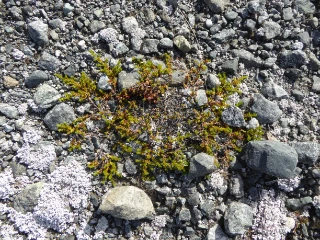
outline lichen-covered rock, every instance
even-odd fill
[[[147,218],[151,218],[155,212],[151,200],[146,193],[142,190],[136,187],[132,186],[123,186],[119,187],[116,187],[112,189],[106,194],[102,197],[102,202],[99,208],[103,213],[113,215],[111,216],[115,217],[128,220],[135,220]]]

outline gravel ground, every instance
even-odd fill
[[[143,0],[73,1],[0,0],[0,210],[0,239],[57,239],[61,240],[84,239],[215,239],[320,239],[320,168],[319,161],[320,119],[320,55],[319,2],[310,0]],[[109,59],[111,65],[121,60],[125,77],[117,84],[134,84],[132,57],[147,59],[169,53],[174,60],[174,67],[184,73],[183,67],[195,60],[211,59],[207,71],[201,75],[204,84],[197,93],[196,102],[206,101],[204,87],[216,83],[218,72],[228,72],[228,77],[249,76],[241,86],[242,95],[233,97],[243,100],[244,106],[240,109],[234,106],[224,113],[224,122],[231,126],[262,126],[265,132],[264,141],[250,141],[229,168],[218,168],[213,165],[213,157],[202,153],[189,156],[190,164],[189,174],[167,173],[158,174],[155,181],[142,181],[136,170],[137,164],[125,158],[117,165],[123,169],[115,187],[109,182],[104,184],[86,167],[98,151],[108,152],[108,146],[95,137],[83,143],[81,152],[69,152],[70,140],[68,136],[57,132],[56,123],[69,122],[89,109],[91,104],[73,102],[59,103],[58,100],[68,89],[54,74],[59,73],[75,76],[84,71],[99,80],[99,88],[107,90],[108,84],[99,74],[88,52],[89,48]],[[242,110],[246,107],[258,115],[251,123],[244,123]]]

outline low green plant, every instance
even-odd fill
[[[231,127],[222,122],[221,114],[228,105],[228,98],[235,93],[241,94],[239,87],[245,76],[228,81],[226,74],[218,74],[221,85],[212,90],[205,90],[208,97],[208,104],[200,107],[193,103],[194,93],[188,97],[189,106],[181,95],[176,93],[177,88],[170,86],[173,70],[172,58],[166,54],[162,56],[164,64],[155,65],[152,60],[133,59],[135,66],[141,77],[138,84],[130,88],[120,91],[117,87],[117,77],[121,70],[121,62],[117,63],[114,67],[110,67],[109,62],[90,50],[99,72],[107,75],[112,89],[105,91],[98,89],[96,81],[82,72],[79,79],[58,74],[56,76],[72,89],[60,100],[64,101],[73,99],[82,102],[90,102],[92,109],[88,114],[79,117],[70,124],[58,124],[58,130],[72,136],[70,150],[79,150],[83,141],[88,137],[97,134],[109,140],[110,152],[104,155],[100,155],[93,161],[89,163],[88,167],[95,170],[94,175],[101,175],[103,181],[110,181],[114,183],[114,177],[121,177],[116,167],[124,158],[129,157],[135,161],[139,167],[140,173],[143,179],[152,179],[158,171],[187,173],[189,164],[186,152],[194,153],[203,152],[216,156],[216,166],[227,166],[235,152],[239,152],[244,144],[248,141],[259,139],[263,134],[262,128],[250,129]],[[204,84],[201,78],[202,72],[206,70],[206,61],[198,62],[189,70],[184,83],[185,88],[193,89],[193,93]],[[89,121],[104,123],[102,127],[96,132],[86,129]],[[247,121],[255,115],[246,112],[245,117]],[[116,105],[112,110],[108,104],[111,100]]]

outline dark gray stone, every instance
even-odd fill
[[[56,58],[56,57],[46,52],[44,52],[41,57],[38,63],[39,68],[41,68],[43,70],[53,71],[57,69],[61,64],[60,60]]]
[[[253,209],[248,205],[243,203],[237,202],[232,202],[228,207],[225,213],[224,218],[224,224],[226,232],[229,236],[233,237],[244,234],[253,224]]]
[[[279,142],[275,141],[263,140],[265,141],[252,141],[247,144],[244,149],[244,157],[248,166],[249,167],[260,172],[264,173],[280,178],[284,178],[288,179],[292,178],[296,176],[295,170],[298,162],[298,155],[295,150],[295,149],[284,143]]]
[[[48,80],[49,79],[47,74],[43,71],[41,70],[37,70],[33,72],[32,73],[25,81],[25,85],[28,87],[32,88],[36,87],[40,84]]]
[[[136,85],[139,83],[140,75],[139,73],[135,71],[133,72],[129,72],[129,73],[125,71],[121,71],[118,76],[118,82],[117,84],[120,91],[124,90],[122,89],[127,89]]]
[[[109,214],[117,218],[128,220],[137,220],[147,218],[151,218],[155,213],[153,205],[151,200],[146,193],[142,190],[136,187],[132,186],[121,186],[110,189],[102,198],[102,202],[99,207],[102,213]]]
[[[43,182],[38,182],[33,184],[27,185],[25,189],[14,198],[13,205],[14,209],[21,213],[32,212],[33,212],[35,206],[37,205],[39,197],[40,197],[40,193],[45,183]]]
[[[237,174],[230,178],[229,187],[229,191],[230,195],[234,196],[236,198],[240,198],[244,196],[244,184],[241,175]]]
[[[266,83],[265,83],[262,88],[261,91],[262,94],[267,98],[271,100],[277,100],[284,99],[289,97],[288,93],[280,86],[271,81],[270,81]]]
[[[72,107],[64,103],[59,103],[61,104],[57,105],[51,110],[47,113],[44,119],[45,124],[47,125],[50,130],[57,131],[57,124],[66,123],[71,123],[76,117],[74,113],[74,111]]]
[[[311,165],[315,164],[319,157],[320,150],[318,144],[314,142],[298,142],[293,145],[293,146],[296,151],[298,155],[298,161],[302,163]]]
[[[159,47],[163,49],[172,49],[173,47],[173,41],[171,39],[167,38],[162,38],[159,43]]]
[[[258,121],[263,124],[270,124],[276,121],[281,117],[282,113],[282,112],[277,104],[270,101],[265,98],[260,94],[255,94],[254,97],[253,105],[251,107],[252,112],[256,113]]]
[[[284,68],[295,67],[300,67],[305,64],[306,64],[307,58],[308,60],[306,53],[305,53],[301,50],[285,50],[279,53],[277,60],[278,61],[280,66]]]
[[[304,99],[305,95],[303,92],[297,89],[293,89],[295,90],[292,90],[292,94],[295,98],[295,100],[300,101],[302,101]]]
[[[245,124],[245,122],[243,114],[240,108],[234,106],[230,106],[223,110],[222,115],[222,121],[228,125],[232,127],[243,127]]]
[[[314,71],[318,71],[320,68],[320,62],[319,60],[314,53],[310,52],[309,55],[309,61],[308,68]]]
[[[74,8],[71,4],[70,6],[70,3],[66,3],[63,8],[63,12],[65,16],[66,14],[66,17],[69,13],[73,12]]]
[[[65,28],[66,22],[65,22],[59,18],[55,18],[57,19],[53,19],[49,21],[49,24],[50,28],[55,29],[60,28],[58,29],[63,30]]]
[[[179,222],[185,221],[183,222],[189,222],[191,219],[191,215],[190,210],[186,208],[182,208],[179,214],[178,218]]]
[[[129,48],[122,42],[116,42],[118,43],[114,43],[112,50],[112,53],[114,57],[118,57],[122,56],[129,51]]]
[[[192,180],[198,177],[200,177],[212,172],[212,171],[216,169],[215,164],[215,158],[205,153],[199,153],[191,158],[190,162],[190,166],[188,176],[189,180]]]
[[[209,90],[215,89],[217,87],[221,85],[221,83],[219,79],[216,75],[212,74],[208,74],[206,81],[206,85]]]
[[[136,174],[137,172],[137,167],[131,159],[126,159],[124,166],[127,173],[132,174]]]
[[[44,84],[37,88],[37,89],[34,95],[34,101],[40,108],[45,109],[53,107],[58,101],[61,97],[61,96],[57,90],[50,86],[46,84]]]
[[[187,200],[188,202],[191,206],[195,206],[199,204],[200,203],[200,199],[201,197],[199,193],[198,192],[194,192],[196,193],[191,194],[188,198]]]
[[[210,228],[206,237],[206,240],[229,240],[228,236],[224,233],[221,227],[217,224],[216,224]]]
[[[34,42],[40,46],[45,46],[49,44],[48,33],[48,25],[44,23],[40,20],[36,21],[34,21],[28,24],[28,32],[31,38]]]
[[[19,114],[19,113],[16,107],[6,103],[0,103],[0,113],[7,117],[8,118],[13,119],[17,119]]]
[[[286,202],[286,207],[288,207],[290,209],[295,211],[298,210],[302,209],[305,206],[312,203],[312,197],[308,196],[307,197],[299,198],[295,198],[287,199]]]
[[[11,167],[14,178],[24,175],[26,175],[26,167],[23,165],[19,163],[11,161],[13,162],[10,163],[10,167]]]

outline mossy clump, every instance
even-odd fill
[[[111,88],[107,91],[98,90],[97,81],[82,72],[79,79],[58,74],[56,76],[73,89],[60,100],[64,101],[74,99],[80,102],[89,102],[91,107],[89,113],[79,117],[72,124],[60,124],[57,130],[69,134],[72,138],[70,150],[80,149],[82,141],[95,135],[105,139],[108,143],[109,149],[108,153],[98,154],[96,159],[88,164],[89,168],[95,169],[95,175],[101,175],[103,181],[114,181],[114,177],[121,176],[117,170],[117,164],[128,157],[137,163],[142,179],[152,179],[160,171],[186,173],[189,165],[187,156],[202,152],[216,156],[217,165],[227,166],[235,152],[239,152],[245,143],[251,140],[260,139],[263,133],[262,128],[251,129],[231,127],[222,122],[221,116],[223,111],[228,106],[228,98],[235,93],[241,94],[239,87],[241,83],[246,77],[241,77],[228,81],[226,74],[219,74],[220,86],[206,92],[208,103],[203,106],[198,106],[194,99],[196,91],[204,86],[201,76],[202,72],[206,70],[206,61],[196,63],[187,73],[183,86],[179,88],[170,86],[173,71],[173,62],[170,56],[165,53],[162,57],[164,64],[154,64],[152,60],[133,59],[136,69],[140,75],[139,83],[132,87],[120,91],[117,87],[117,76],[122,71],[120,62],[111,68],[107,59],[103,60],[99,55],[91,51],[95,63],[100,72],[108,76]],[[97,130],[88,129],[88,122],[100,123]],[[190,94],[182,94],[177,91],[183,89],[190,89]],[[248,120],[255,115],[245,112],[244,117]]]

